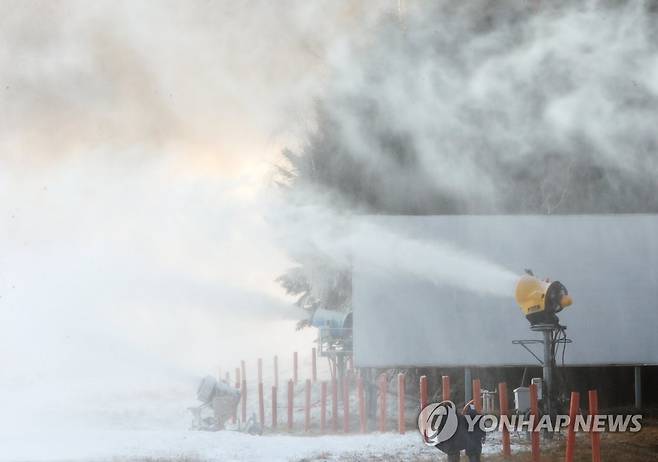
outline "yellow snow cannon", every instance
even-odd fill
[[[515,299],[521,310],[528,320],[531,325],[544,324],[559,325],[559,320],[557,314],[566,307],[572,304],[572,299],[564,285],[558,281],[542,280],[531,274],[526,274],[521,277],[517,283],[515,293]]]

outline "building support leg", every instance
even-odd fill
[[[638,410],[642,408],[642,401],[641,370],[641,366],[634,366],[634,388],[635,406]]]
[[[470,367],[466,367],[464,370],[464,403],[468,403],[473,398],[472,393],[472,372]]]

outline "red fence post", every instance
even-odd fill
[[[566,446],[565,462],[573,462],[575,449],[575,420],[578,413],[580,403],[579,402],[579,392],[571,392],[569,412],[569,421],[567,437]]]
[[[294,383],[292,379],[288,381],[288,406],[287,410],[288,414],[287,416],[288,424],[288,430],[293,430],[293,411],[294,389]]]
[[[500,416],[509,416],[508,394],[507,389],[507,385],[504,381],[499,384],[499,396]],[[506,425],[503,425],[502,434],[502,446],[503,454],[504,458],[510,458],[511,455],[510,438],[509,430]]]
[[[345,374],[343,378],[343,429],[344,433],[349,433],[349,401],[350,397],[349,382],[349,375]]]
[[[365,433],[366,429],[366,423],[365,400],[364,387],[363,378],[359,375],[357,379],[357,391],[359,408],[360,430],[361,433]]]
[[[247,390],[246,379],[245,381],[243,377],[241,390],[242,398],[241,415],[243,425],[246,421],[247,409]]]
[[[323,434],[326,430],[326,416],[327,394],[327,381],[322,381],[321,384],[321,398],[320,421],[320,432]]]
[[[337,433],[338,427],[338,385],[337,378],[334,376],[332,379],[332,431]]]
[[[305,432],[310,432],[310,419],[311,397],[311,380],[307,378],[305,385],[305,413],[304,426]]]
[[[588,392],[589,406],[589,412],[592,417],[592,427],[590,428],[591,434],[592,462],[601,462],[600,445],[600,433],[594,430],[596,417],[598,414],[598,395],[597,390],[591,390]]]
[[[477,412],[480,413],[482,412],[482,404],[481,389],[480,378],[472,380],[472,385],[474,405]]]
[[[403,373],[399,373],[398,376],[398,429],[401,434],[404,434],[406,430],[405,425],[405,378]]]
[[[261,426],[261,428],[264,428],[265,424],[264,398],[264,393],[263,384],[261,381],[258,385],[259,403],[259,419]]]
[[[293,378],[294,384],[298,384],[298,353],[294,351],[293,356]]]
[[[316,352],[316,348],[312,348],[311,362],[312,374],[312,379],[313,383],[317,383],[317,371]]]
[[[380,375],[379,382],[380,405],[379,414],[379,432],[386,432],[387,396],[387,377],[384,373]]]
[[[419,389],[420,403],[420,410],[424,409],[428,403],[428,382],[427,377],[424,375],[420,377],[419,383],[420,391]]]
[[[535,430],[537,426],[538,422],[538,407],[537,384],[530,384],[529,390],[530,392],[531,419],[532,425],[531,431],[532,451],[532,462],[540,462],[540,456],[539,433]]]
[[[257,373],[258,383],[262,383],[263,382],[262,371],[262,358],[258,358],[257,363]]]
[[[271,417],[272,419],[272,429],[276,431],[277,425],[277,388],[276,386],[272,386],[272,403],[271,401],[272,407]]]
[[[450,377],[448,376],[442,376],[442,400],[445,401],[450,400],[451,396]]]

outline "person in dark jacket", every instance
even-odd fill
[[[434,447],[448,455],[448,462],[459,462],[461,450],[465,450],[470,462],[481,462],[482,445],[485,438],[485,434],[476,422],[472,432],[468,432],[468,423],[466,419],[465,413],[474,419],[478,414],[473,405],[469,403],[466,407],[463,414],[458,416],[458,426],[455,435],[446,441],[438,444]]]

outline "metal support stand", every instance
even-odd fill
[[[321,357],[329,357],[330,363],[335,364],[336,376],[338,387],[338,396],[341,401],[343,398],[343,378],[346,374],[347,362],[347,358],[352,355],[352,328],[346,328],[320,327],[317,341],[318,347],[318,355]]]
[[[553,333],[553,329],[542,329],[544,340],[543,339],[544,348],[543,363],[542,367],[543,371],[543,377],[542,392],[545,405],[545,412],[549,415],[553,416],[553,407],[552,403],[554,395],[553,394],[553,369],[555,365],[555,359],[553,353],[552,337]]]
[[[542,367],[543,372],[542,397],[543,405],[545,413],[551,415],[557,410],[555,405],[556,397],[556,393],[554,381],[554,372],[556,363],[555,359],[556,347],[559,344],[567,344],[573,342],[565,336],[556,335],[560,332],[564,333],[567,327],[556,324],[536,324],[531,327],[531,331],[542,332],[543,340],[534,339],[530,340],[515,340],[511,343],[520,345],[530,353],[538,362]],[[527,345],[539,344],[543,344],[543,358],[541,359]]]
[[[336,375],[338,386],[338,396],[340,401],[342,402],[344,398],[343,385],[343,381],[346,374],[346,367],[347,363],[345,355],[335,355],[336,367],[336,371],[337,377]]]

